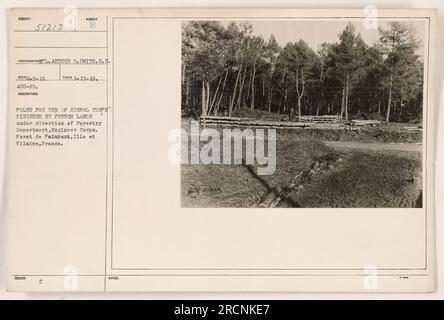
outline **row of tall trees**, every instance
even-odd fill
[[[375,44],[370,46],[364,42],[351,23],[340,33],[337,41],[333,43],[322,43],[315,52],[303,39],[280,46],[272,34],[266,41],[262,36],[254,34],[252,25],[246,22],[223,25],[216,21],[192,21],[184,24],[182,31],[182,109],[187,113],[202,117],[210,115],[225,115],[230,116],[239,108],[259,109],[288,116],[292,120],[305,115],[338,115],[347,120],[352,116],[357,118],[378,117],[387,121],[402,121],[420,118],[422,109],[423,63],[416,53],[419,43],[415,36],[415,31],[411,26],[397,22],[391,22],[388,28],[379,30],[379,39]]]

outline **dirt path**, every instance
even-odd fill
[[[403,151],[418,152],[422,152],[422,144],[412,143],[366,143],[358,142],[350,141],[352,142],[336,141],[323,141],[326,145],[335,148],[342,148],[361,149],[377,151],[385,150],[390,151]]]

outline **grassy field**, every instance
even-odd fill
[[[282,198],[276,207],[299,207],[310,208],[335,207],[339,208],[374,207],[422,207],[421,194],[422,183],[421,170],[421,151],[403,151],[402,144],[418,143],[418,132],[410,132],[404,133],[397,129],[396,125],[389,128],[377,128],[382,134],[364,132],[356,133],[334,130],[278,130],[276,148],[277,156],[277,164],[275,174],[268,176],[257,176],[255,166],[242,165],[184,164],[181,169],[181,201],[183,207],[258,207],[271,195]],[[323,141],[346,141],[345,146],[326,145]],[[381,140],[393,147],[386,149],[378,149]],[[288,187],[294,177],[303,173],[289,189]],[[355,148],[347,148],[352,145],[357,142],[361,143]],[[369,148],[361,147],[367,143]]]

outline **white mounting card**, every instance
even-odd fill
[[[435,69],[436,11],[428,9],[353,10],[345,9],[96,9],[68,7],[64,8],[17,8],[9,10],[9,88],[7,178],[8,262],[7,279],[9,291],[220,291],[429,292],[435,289],[434,198],[434,166],[436,139]]]

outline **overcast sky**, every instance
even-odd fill
[[[273,34],[280,45],[282,46],[289,42],[294,42],[300,39],[305,40],[312,49],[317,50],[319,45],[323,42],[338,42],[338,36],[345,28],[350,21],[334,20],[336,21],[256,21],[252,20],[251,22],[255,34],[260,35],[266,40]],[[377,29],[366,29],[362,21],[351,21],[356,26],[356,31],[360,33],[362,38],[368,45],[372,45],[379,37]],[[420,47],[416,53],[423,56],[424,48],[425,21],[413,21],[405,22],[413,25],[416,30],[416,38],[422,41]],[[383,21],[379,20],[379,26],[384,29],[388,29],[388,21]]]

